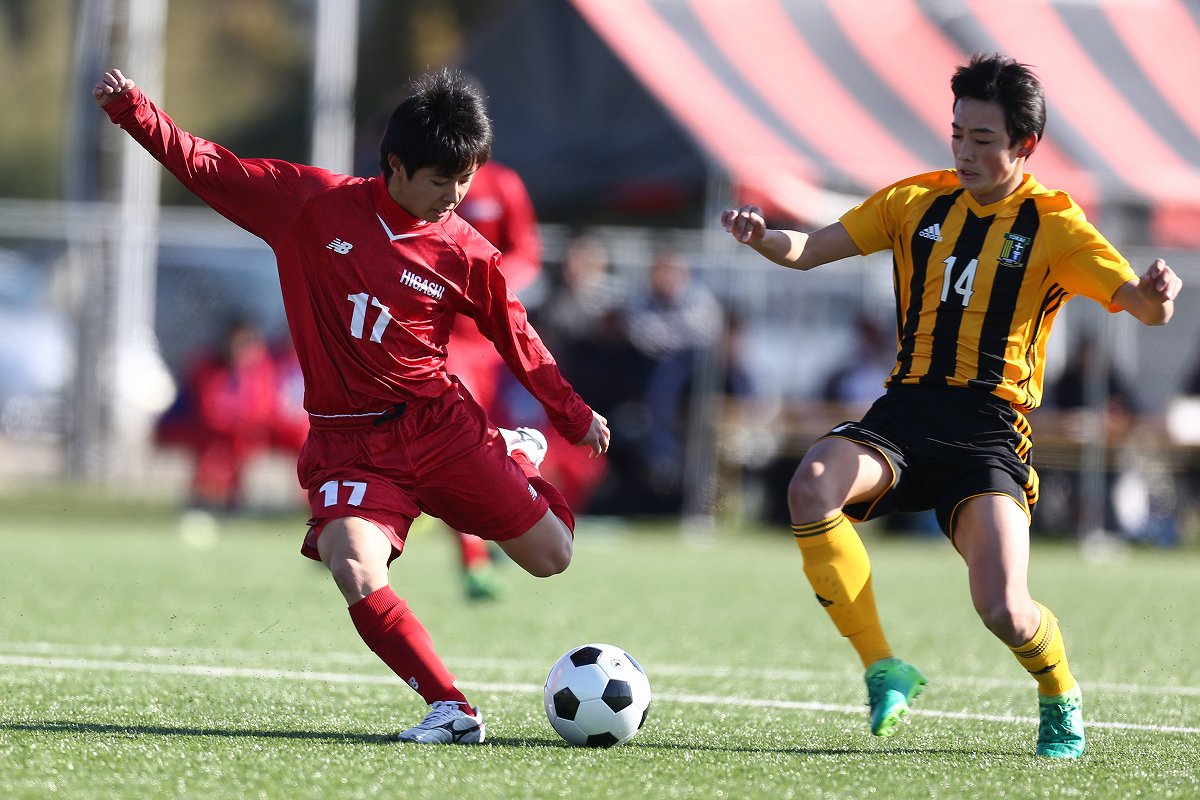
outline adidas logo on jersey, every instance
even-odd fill
[[[918,235],[936,242],[942,241],[942,237],[940,231],[940,224],[935,223],[920,231]]]

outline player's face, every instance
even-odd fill
[[[965,98],[955,103],[952,127],[952,150],[960,183],[980,204],[985,205],[1001,200],[1016,190],[1022,182],[1024,161],[1036,145],[1036,137],[1029,136],[1025,141],[1011,142],[1006,126],[1003,109],[998,103]]]
[[[389,194],[411,215],[430,222],[442,222],[451,211],[459,205],[470,187],[476,168],[472,167],[456,175],[445,174],[439,167],[423,167],[408,175],[398,160],[392,163],[393,172],[388,184]]]

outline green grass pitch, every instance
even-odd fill
[[[1035,759],[1034,684],[971,612],[962,564],[943,539],[888,539],[865,530],[882,615],[897,653],[920,666],[931,681],[900,736],[884,741],[869,736],[861,670],[810,592],[787,530],[721,530],[710,538],[680,536],[678,525],[614,525],[584,518],[579,526],[575,562],[564,575],[539,581],[508,565],[509,596],[492,604],[469,604],[460,590],[451,539],[432,523],[413,532],[408,551],[392,568],[392,584],[427,624],[448,664],[489,721],[488,744],[476,747],[401,746],[389,737],[422,717],[424,704],[361,645],[334,585],[321,568],[298,555],[303,518],[230,521],[215,539],[181,535],[172,511],[64,493],[0,499],[0,797],[7,798],[949,798],[1200,798],[1200,552],[1135,551],[1116,561],[1090,562],[1072,545],[1037,544],[1033,556],[1032,589],[1061,619],[1073,668],[1083,684],[1090,748],[1080,763]],[[564,650],[589,641],[608,641],[626,648],[647,669],[655,695],[646,727],[630,743],[607,751],[568,747],[551,729],[541,709],[541,687],[548,668]]]

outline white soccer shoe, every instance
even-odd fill
[[[539,468],[548,451],[548,445],[545,436],[538,430],[527,427],[519,427],[514,430],[500,428],[499,430],[506,443],[509,455],[518,450],[523,451],[535,468]]]
[[[421,723],[400,733],[397,738],[401,741],[425,744],[475,744],[484,742],[486,727],[481,713],[477,707],[472,709],[473,714],[468,714],[462,711],[460,704],[454,701],[437,701],[430,705],[432,709]]]

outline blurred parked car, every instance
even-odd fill
[[[231,319],[252,320],[271,343],[288,334],[273,252],[264,245],[244,247],[161,245],[156,286],[156,308],[155,331],[160,352],[169,370],[178,380],[185,373],[190,361],[197,352],[218,343]]]
[[[51,437],[59,433],[64,390],[74,370],[74,351],[71,325],[66,316],[52,305],[50,294],[50,269],[18,251],[0,250],[0,434],[16,438]]]

